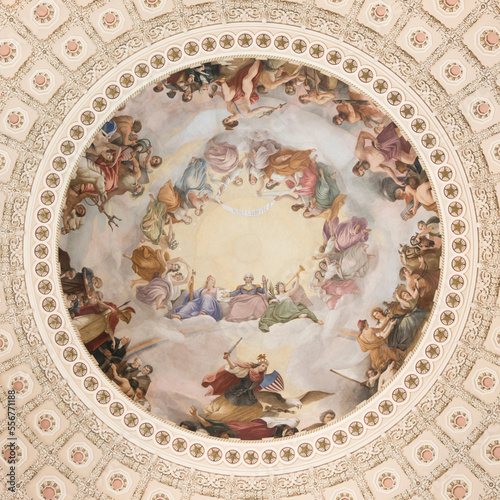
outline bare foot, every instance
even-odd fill
[[[368,258],[373,258],[377,256],[373,254],[368,254]]]
[[[365,228],[364,227],[363,232],[366,233],[371,232],[371,229]]]
[[[156,306],[157,311],[158,310],[160,309],[164,309],[167,307],[163,305],[158,305],[160,306]]]
[[[200,312],[200,315],[206,315],[206,313],[204,312]]]
[[[357,289],[352,293],[359,295],[361,294],[361,291],[358,289]]]
[[[359,232],[361,226],[359,224],[355,226],[354,231],[356,234]]]
[[[172,319],[179,319],[180,321],[181,317],[179,315],[173,314],[171,316]]]
[[[334,179],[336,175],[336,172],[335,172],[329,177],[332,179]]]
[[[298,318],[306,318],[307,316],[307,314],[300,314]]]
[[[325,323],[321,320],[318,320],[317,324],[322,325]]]

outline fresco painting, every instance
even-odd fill
[[[62,288],[74,326],[94,360],[123,393],[154,414],[194,432],[225,438],[252,440],[283,437],[319,428],[346,414],[388,384],[415,345],[431,311],[440,276],[441,233],[439,215],[430,183],[417,155],[396,124],[364,95],[336,78],[283,60],[233,59],[213,62],[172,74],[127,102],[101,129],[78,163],[69,187],[62,221],[59,254]]]

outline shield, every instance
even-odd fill
[[[265,375],[262,383],[260,384],[263,389],[269,392],[279,392],[284,390],[284,383],[283,379],[279,373],[276,370],[271,373]]]

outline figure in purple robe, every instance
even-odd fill
[[[226,174],[236,168],[239,162],[239,157],[237,147],[226,142],[216,143],[212,140],[211,140],[204,153],[204,157],[208,162],[213,170],[220,173]]]
[[[337,216],[332,222],[325,222],[323,230],[323,234],[326,242],[326,245],[323,253],[327,255],[336,252],[340,252],[344,251],[358,243],[367,241],[369,236],[370,229],[367,228],[367,222],[365,218],[360,218],[353,216],[350,220],[340,223]]]
[[[172,290],[172,286],[171,282],[160,277],[155,277],[146,285],[138,286],[136,290],[136,299],[151,306],[157,305],[156,300],[159,295],[163,298],[161,302],[166,304],[170,298]]]

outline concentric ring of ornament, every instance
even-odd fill
[[[52,192],[54,212],[60,212],[65,190],[78,153],[71,131],[78,122],[78,143],[89,143],[99,127],[125,99],[170,73],[184,69],[189,65],[226,57],[244,56],[285,58],[339,77],[365,93],[399,124],[416,147],[423,162],[429,166],[428,172],[441,212],[445,242],[453,243],[445,253],[447,260],[438,292],[439,302],[456,291],[450,286],[449,275],[453,274],[466,282],[474,282],[468,274],[476,272],[468,263],[474,260],[475,245],[465,237],[470,224],[464,216],[464,210],[458,214],[449,213],[450,204],[460,202],[463,207],[468,206],[467,192],[462,188],[452,200],[447,199],[445,189],[451,178],[457,187],[460,182],[460,171],[452,166],[455,160],[453,149],[446,144],[439,144],[438,138],[446,136],[428,108],[417,96],[412,96],[397,77],[356,49],[347,55],[329,38],[310,33],[310,41],[305,40],[303,30],[294,37],[272,33],[272,27],[264,34],[260,23],[253,31],[246,25],[245,31],[228,33],[221,28],[215,44],[208,44],[206,36],[195,37],[193,32],[159,42],[131,57],[94,86],[71,112],[51,143],[37,175],[40,195],[31,197],[29,214],[38,214],[31,218],[31,240],[35,243],[46,240],[49,247],[55,248],[59,220],[46,205],[47,191]],[[113,428],[144,448],[187,464],[183,457],[194,443],[194,434],[177,428],[149,414],[122,396],[118,388],[106,380],[81,343],[63,306],[54,251],[43,257],[29,252],[29,260],[38,278],[28,277],[28,289],[33,303],[42,304],[47,298],[36,285],[48,277],[58,285],[51,298],[55,306],[51,312],[36,307],[35,321],[50,328],[40,328],[46,341],[52,344],[56,353],[55,364],[70,375],[72,387],[94,408],[96,402],[106,410],[101,417]],[[384,390],[337,423],[273,444],[280,461],[292,469],[312,466],[332,437],[335,451],[329,454],[329,461],[356,441],[356,448],[365,444],[402,417],[429,388],[443,365],[453,352],[447,341],[453,328],[457,339],[467,316],[462,306],[458,306],[448,315],[433,313],[425,334],[394,381]],[[219,440],[220,449],[213,446],[214,438],[206,438],[205,449],[220,450],[220,457],[216,462],[207,451],[199,460],[205,469],[211,469],[219,462],[231,463],[227,458],[230,448],[242,457],[248,452],[246,443]],[[249,442],[259,459],[239,462],[253,468],[258,464],[268,464],[265,459],[269,443]],[[243,49],[235,41],[246,33],[257,42],[264,36],[272,43],[260,44],[254,55]],[[201,47],[196,56],[190,55],[188,64],[183,51],[172,53],[172,48],[191,47],[193,43]],[[129,86],[122,86],[124,76],[133,74],[139,62],[142,67],[141,78],[134,79]],[[56,186],[48,186],[42,180],[53,171],[60,172],[61,182]],[[422,359],[430,365],[427,370],[414,371],[415,359]],[[435,332],[442,328],[448,334],[442,342],[436,339]],[[466,303],[468,291],[464,288],[462,304]],[[74,339],[74,345],[67,346],[69,337]],[[299,453],[299,444],[309,451]],[[80,119],[85,112],[90,119]],[[310,50],[319,46],[325,51]],[[96,381],[103,388],[97,391]]]

